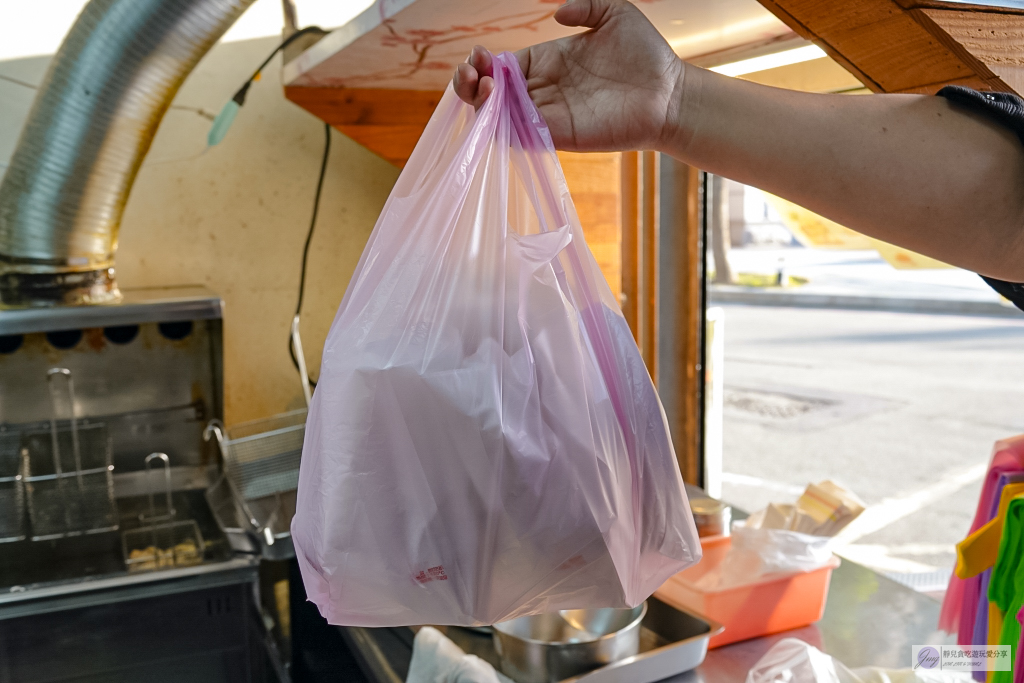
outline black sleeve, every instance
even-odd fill
[[[953,103],[985,116],[1015,133],[1024,145],[1024,100],[1015,94],[991,92],[982,93],[962,86],[945,86],[936,95],[944,97]],[[985,282],[1020,309],[1024,311],[1024,284],[1006,282],[982,276]]]

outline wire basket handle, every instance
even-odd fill
[[[225,449],[225,428],[222,422],[218,419],[214,418],[209,421],[203,432],[203,440],[208,443],[215,438],[221,455],[222,464],[227,455]]]
[[[59,390],[60,378],[64,379],[68,408],[68,415],[72,440],[73,454],[79,490],[83,489],[81,454],[75,410],[75,400],[73,380],[71,371],[66,368],[52,368],[47,373],[47,379],[51,402],[52,411],[50,420],[52,447],[55,473],[60,481],[62,470],[57,427],[57,421],[59,417]]]
[[[312,394],[300,333],[300,317],[297,313],[293,318],[291,326],[291,341],[298,369],[306,407],[310,405]]]
[[[157,515],[153,487],[149,487],[148,495],[149,501],[149,514],[139,514],[140,521],[155,521],[173,518],[176,514],[172,501],[172,487],[169,457],[164,453],[154,452],[146,457],[145,462],[147,481],[151,481],[152,461],[159,459],[163,462],[164,475],[166,510],[165,514]]]

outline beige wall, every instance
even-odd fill
[[[117,258],[118,279],[123,288],[201,283],[225,299],[225,377],[226,419],[231,424],[302,406],[301,388],[288,354],[288,332],[296,301],[302,248],[309,222],[323,142],[323,126],[318,120],[283,98],[276,61],[250,90],[247,101],[223,143],[204,152],[210,121],[186,106],[215,114],[278,41],[270,38],[217,45],[188,78],[162,124],[132,192],[123,221]],[[322,205],[310,256],[302,332],[312,376],[316,377],[325,336],[367,238],[397,176],[398,169],[334,131]],[[0,163],[9,159],[34,92],[0,80]],[[46,67],[46,57],[0,62],[0,74],[38,83]]]

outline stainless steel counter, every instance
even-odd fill
[[[871,665],[889,668],[904,668],[910,666],[912,644],[947,642],[946,636],[936,631],[940,604],[935,600],[892,581],[862,566],[844,560],[833,574],[824,618],[817,624],[775,635],[742,642],[711,650],[703,664],[695,670],[666,680],[672,683],[743,683],[750,668],[777,640],[787,637],[799,638],[827,652],[852,668]],[[340,627],[343,635],[368,677],[381,683],[396,683],[405,680],[411,655],[412,633],[408,628],[377,629]]]

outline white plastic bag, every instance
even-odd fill
[[[738,523],[732,527],[732,550],[737,553],[742,553],[758,558],[758,574],[811,571],[827,564],[833,557],[832,548],[835,540],[831,537],[818,536],[785,530],[752,528],[746,525]]]
[[[756,528],[742,522],[735,522],[732,527],[731,545],[726,556],[718,566],[698,579],[697,584],[702,590],[719,590],[727,587],[752,583],[768,575],[811,571],[827,565],[833,558],[832,547],[834,539],[830,537],[810,535],[787,530]]]
[[[672,575],[699,559],[700,549],[660,402],[619,308],[586,244],[545,125],[529,98],[516,58],[507,52],[494,58],[495,91],[477,113],[447,90],[381,214],[326,340],[319,383],[309,412],[292,534],[307,593],[330,623],[366,626],[417,624],[489,624],[527,614],[573,608],[636,606]]]
[[[966,673],[923,669],[919,668],[887,669],[876,667],[865,667],[852,670],[839,661],[809,644],[794,638],[786,638],[777,642],[749,671],[745,683],[969,683],[973,679]],[[910,653],[908,649],[907,655],[909,663]]]
[[[845,665],[807,643],[794,638],[786,638],[777,642],[749,671],[746,678],[746,683],[859,683],[856,677]]]

